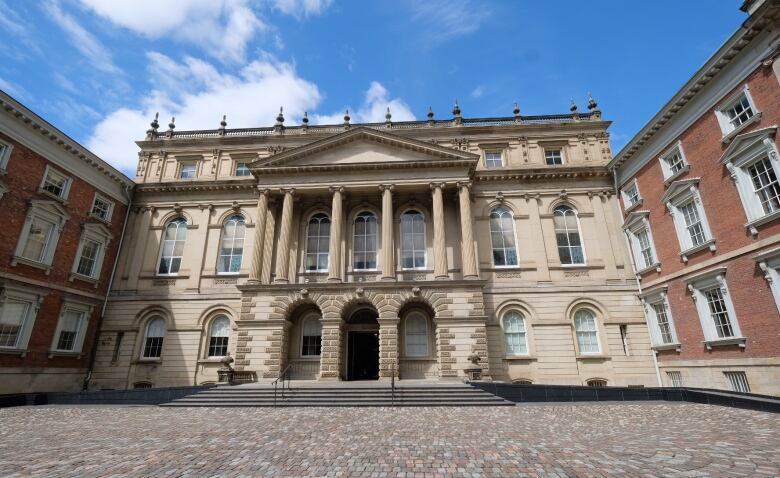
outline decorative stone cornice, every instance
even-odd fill
[[[144,183],[136,186],[136,192],[140,193],[145,192],[191,192],[214,191],[251,191],[257,187],[253,178],[248,180],[214,181],[197,181],[177,182],[155,183]]]
[[[565,168],[557,167],[549,167],[545,168],[524,168],[476,171],[474,180],[479,181],[510,180],[558,179],[569,179],[599,177],[609,177],[610,173],[605,167],[569,167]]]

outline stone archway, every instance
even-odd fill
[[[356,303],[345,309],[343,314],[344,326],[343,354],[344,358],[344,377],[348,380],[379,380],[380,360],[380,350],[378,312],[371,303]]]

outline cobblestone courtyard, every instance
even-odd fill
[[[154,407],[28,407],[0,409],[0,476],[426,476],[780,476],[780,415],[704,405],[665,403],[635,404],[536,405],[492,408],[342,409],[165,409]]]

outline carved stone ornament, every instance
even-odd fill
[[[478,366],[481,359],[479,355],[478,355],[476,351],[469,355],[468,359],[474,366]]]

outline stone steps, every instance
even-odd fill
[[[421,385],[397,387],[394,398],[389,386],[321,386],[311,385],[296,387],[284,392],[277,390],[275,399],[273,386],[252,384],[252,386],[218,387],[202,391],[161,405],[167,407],[371,407],[397,406],[402,407],[429,406],[513,406],[514,404],[490,393],[467,385]]]

